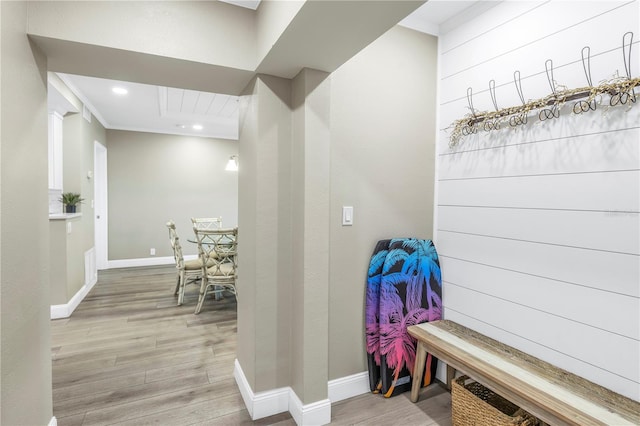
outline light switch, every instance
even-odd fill
[[[343,206],[342,215],[342,225],[345,226],[349,226],[353,225],[353,207],[351,206]]]

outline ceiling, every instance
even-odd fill
[[[106,129],[113,129],[229,139],[238,139],[239,98],[235,96],[202,92],[177,88],[162,87],[143,84],[58,73],[60,77],[101,123]],[[441,32],[446,32],[460,24],[470,16],[480,13],[499,2],[444,0],[430,0],[402,21],[400,25],[437,36]],[[259,5],[260,0],[220,0],[234,5],[256,10]],[[119,96],[111,90],[115,87],[125,88],[129,93]]]
[[[239,97],[225,94],[217,94],[177,88],[172,88],[67,74],[57,73],[65,83],[92,112],[105,128],[124,130],[211,137],[225,139],[238,139],[238,109]],[[124,95],[115,94],[112,88],[124,88],[129,92]]]
[[[220,1],[234,5],[247,8],[250,9],[256,10],[261,0],[218,0]]]

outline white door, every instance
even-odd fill
[[[96,256],[96,266],[98,270],[108,269],[108,257],[107,198],[107,151],[105,146],[96,141],[94,143],[94,199],[94,224]]]

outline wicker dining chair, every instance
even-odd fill
[[[209,218],[191,218],[192,223],[194,227],[198,227],[200,229],[222,229],[222,217],[211,217]]]
[[[177,271],[177,282],[174,294],[178,296],[178,305],[183,305],[185,285],[193,283],[197,283],[201,280],[202,274],[202,265],[200,257],[193,260],[185,261],[183,256],[182,249],[175,225],[174,221],[168,221],[166,225],[169,230],[170,243],[174,253],[174,257]]]
[[[198,302],[195,311],[195,315],[200,312],[208,292],[211,291],[217,295],[221,295],[223,291],[228,291],[232,293],[237,297],[236,281],[237,275],[237,232],[238,228],[226,229],[200,229],[194,225],[194,232],[196,236],[201,264],[212,265],[202,269],[202,277]]]

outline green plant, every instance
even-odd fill
[[[79,193],[75,193],[70,192],[66,193],[62,193],[60,200],[63,204],[73,206],[74,206],[83,202],[84,200]]]

